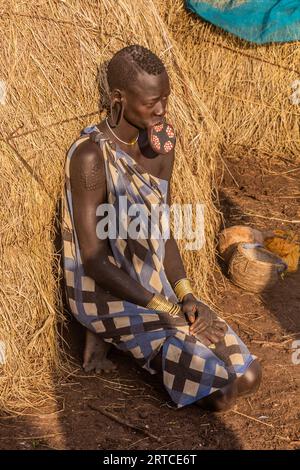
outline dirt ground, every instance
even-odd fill
[[[260,360],[263,368],[263,382],[257,394],[249,398],[239,400],[234,409],[224,414],[214,414],[201,411],[196,405],[177,410],[173,408],[168,395],[161,385],[159,377],[150,375],[136,366],[130,358],[115,350],[110,353],[110,358],[118,364],[118,370],[111,375],[84,374],[80,367],[82,340],[78,347],[71,346],[78,361],[78,370],[76,374],[68,377],[57,388],[57,409],[51,413],[42,409],[40,416],[0,417],[0,449],[144,449],[148,450],[255,449],[300,449],[300,364],[292,364],[292,342],[300,338],[300,271],[279,281],[271,292],[260,295],[250,294],[234,286],[226,279],[216,300],[225,318]],[[285,159],[276,164],[269,162],[269,169],[261,168],[258,158],[249,154],[235,159],[229,155],[224,155],[228,167],[220,181],[220,203],[227,225],[246,224],[261,229],[290,228],[299,232],[299,223],[288,223],[300,219],[300,210],[298,202],[300,197],[300,168]],[[83,337],[81,333],[75,335],[76,339]]]

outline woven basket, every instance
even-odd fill
[[[228,270],[229,277],[234,284],[248,291],[257,293],[265,291],[271,288],[280,279],[280,274],[286,271],[287,267],[286,263],[281,258],[262,247],[260,244],[242,243],[238,243],[229,261]]]
[[[244,242],[245,243],[258,243],[263,244],[264,240],[264,233],[256,229],[246,226],[236,225],[225,229],[219,234],[219,238],[218,249],[221,256],[226,263],[228,263],[238,243]]]

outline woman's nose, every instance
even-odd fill
[[[156,108],[155,111],[155,115],[161,117],[163,117],[165,114],[166,110],[166,106],[162,103],[160,103],[162,102],[158,103]]]

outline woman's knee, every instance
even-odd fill
[[[244,374],[237,380],[238,390],[238,394],[241,395],[250,394],[256,392],[259,388],[261,382],[262,376],[262,369],[259,362],[256,358],[250,365]]]
[[[236,402],[237,397],[239,396],[251,394],[257,391],[260,385],[262,377],[262,369],[259,362],[256,358],[250,365],[244,375],[229,384],[223,388],[198,401],[197,404],[206,410],[218,412],[226,411],[233,407]]]
[[[238,394],[237,385],[235,380],[229,384],[221,389],[204,398],[200,400],[196,403],[198,405],[202,408],[209,411],[218,412],[222,412],[226,411],[230,409],[235,405]]]

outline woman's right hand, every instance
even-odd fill
[[[190,334],[196,337],[202,343],[207,346],[218,343],[225,335],[228,329],[227,324],[216,315],[215,312],[206,305],[194,298],[195,299],[189,298],[183,301],[182,310],[186,315],[191,323],[190,328]]]

